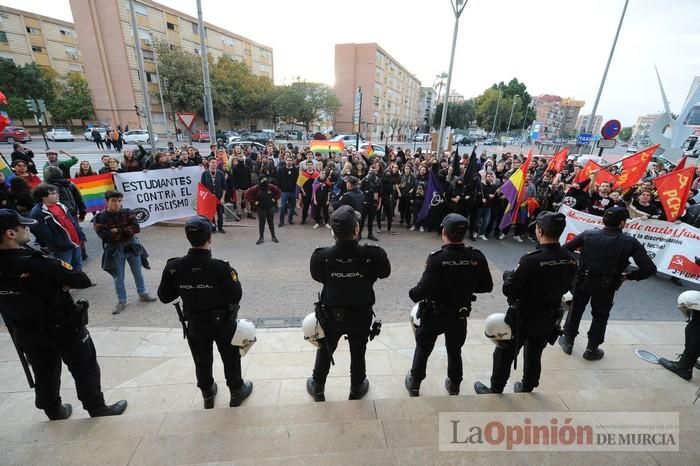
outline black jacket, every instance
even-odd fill
[[[348,205],[358,212],[362,212],[365,199],[365,197],[361,190],[357,188],[353,189],[353,190],[345,192],[337,201],[333,202],[333,209],[337,209],[343,205]]]
[[[296,183],[298,176],[298,168],[294,166],[288,169],[285,165],[277,169],[277,183],[281,191],[287,193],[294,193],[296,190]]]
[[[426,267],[418,284],[409,291],[409,296],[415,303],[424,300],[432,301],[441,314],[457,317],[458,311],[462,308],[471,309],[472,298],[474,293],[486,293],[492,291],[493,283],[486,258],[478,249],[466,246],[462,243],[443,245],[441,249],[430,254],[426,263]]]

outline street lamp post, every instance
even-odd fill
[[[517,99],[521,96],[517,95],[515,96],[514,96],[509,119],[507,127],[507,137],[509,132],[512,120],[514,109]]]
[[[208,54],[206,42],[206,35],[204,27],[201,3],[201,0],[197,0],[198,25],[200,38],[200,51],[203,75],[204,87],[204,104],[206,117],[208,121],[208,129],[210,140],[215,143],[216,139],[214,116],[208,62]]]
[[[448,100],[450,91],[454,61],[456,45],[458,34],[459,20],[462,13],[468,2],[468,0],[450,0],[455,19],[451,52],[446,87],[444,95],[443,105],[439,133],[436,147],[439,155],[442,151],[443,141],[444,136],[447,113]]]
[[[491,130],[492,136],[496,137],[495,136],[495,134],[496,122],[499,110],[501,98],[502,98],[502,91],[499,90],[499,96],[493,122],[492,127],[492,132]]]
[[[135,11],[134,0],[129,0],[129,4],[132,30],[135,43],[135,49],[139,73],[139,77],[144,103],[144,111],[146,120],[147,130],[149,134],[149,142],[154,153],[156,145],[155,134],[152,118],[150,103],[150,96],[148,92],[148,85],[144,68],[143,54],[142,53],[138,27],[137,24]]]

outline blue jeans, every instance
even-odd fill
[[[295,212],[295,193],[291,192],[281,192],[280,218],[279,224],[284,224],[284,219],[288,209],[289,210],[288,217],[288,221],[290,224],[293,220],[293,216]]]
[[[63,261],[71,265],[74,270],[80,272],[82,271],[82,256],[81,249],[79,246],[62,252],[53,252],[54,257]]]
[[[127,300],[127,295],[124,282],[126,261],[128,262],[135,281],[138,294],[141,295],[146,293],[146,289],[142,272],[141,257],[136,255],[123,253],[125,248],[121,247],[114,253],[114,260],[116,269],[113,278],[119,304],[120,303],[126,304]]]
[[[490,222],[491,216],[491,207],[486,207],[482,209],[479,216],[480,220],[479,235],[485,235],[488,226]]]

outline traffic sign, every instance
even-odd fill
[[[178,118],[187,129],[190,130],[194,122],[196,115],[195,113],[181,112],[176,113],[176,114]]]
[[[614,139],[599,139],[597,143],[597,147],[601,149],[611,149],[615,147],[618,140]]]
[[[601,135],[606,139],[615,139],[622,129],[620,121],[614,119],[606,122],[601,129]]]
[[[578,136],[578,144],[581,145],[586,145],[590,143],[593,137],[594,136],[590,133],[580,133]]]

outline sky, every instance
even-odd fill
[[[450,0],[296,0],[248,1],[202,0],[204,20],[273,48],[275,84],[287,84],[299,78],[333,85],[334,79],[334,44],[376,42],[422,82],[422,86],[433,86],[437,74],[448,70],[454,20]],[[586,100],[582,115],[591,112],[625,0],[468,0],[460,21],[451,89],[467,97],[477,96],[494,83],[517,78],[526,84],[530,95],[552,94]],[[663,107],[654,67],[658,67],[672,112],[679,113],[694,77],[700,74],[700,0],[630,0],[613,59],[597,112],[606,119],[619,118],[625,127],[633,125],[638,115],[660,112]],[[72,21],[69,0],[0,0],[0,4]],[[196,0],[161,0],[160,3],[196,17]]]

